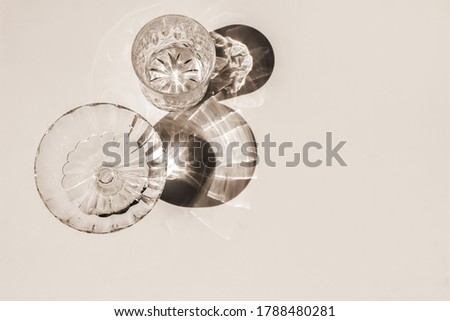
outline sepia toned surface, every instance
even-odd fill
[[[278,2],[194,1],[187,6],[179,2],[124,1],[66,2],[47,0],[23,3],[3,0],[0,4],[1,134],[0,200],[2,204],[0,231],[0,298],[24,300],[228,300],[450,300],[450,197],[450,130],[448,126],[450,99],[450,4],[446,0],[380,1],[289,1],[284,4]],[[191,16],[211,31],[237,23],[251,26],[262,32],[271,42],[275,55],[275,68],[269,80],[257,91],[221,103],[239,112],[251,128],[258,143],[269,133],[275,142],[293,142],[294,148],[286,150],[285,156],[273,156],[276,168],[260,162],[246,189],[227,204],[207,208],[182,208],[159,200],[148,216],[138,224],[113,234],[97,235],[81,233],[62,224],[49,213],[36,191],[33,173],[34,157],[41,137],[54,120],[75,106],[106,101],[130,107],[154,125],[167,114],[149,104],[142,93],[130,62],[131,44],[144,23],[169,12]],[[308,142],[315,141],[325,144],[325,132],[333,132],[333,139],[347,141],[340,153],[349,166],[287,167],[283,165]],[[311,151],[311,158],[325,158],[324,150]]]

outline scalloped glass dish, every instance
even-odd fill
[[[151,125],[140,115],[126,107],[105,103],[86,105],[73,109],[62,116],[52,124],[40,142],[35,161],[35,180],[38,191],[47,208],[63,223],[77,230],[92,233],[110,233],[130,226],[141,220],[153,207],[159,198],[164,187],[166,176],[166,167],[160,138]]]
[[[164,15],[156,18],[147,23],[137,34],[132,46],[132,64],[136,74],[140,81],[143,93],[147,99],[160,109],[168,111],[179,111],[195,105],[202,99],[206,92],[215,61],[215,47],[214,40],[205,28],[196,21],[188,17],[180,15]]]

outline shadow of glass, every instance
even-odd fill
[[[244,190],[253,176],[257,161],[257,147],[254,136],[249,126],[240,114],[228,107],[218,103],[215,99],[211,99],[200,106],[181,112],[168,114],[155,125],[155,129],[160,135],[167,157],[167,175],[166,184],[160,199],[175,205],[189,207],[207,207],[220,205],[234,198]]]
[[[241,88],[236,92],[231,90],[233,79],[233,73],[236,73],[238,63],[235,59],[231,59],[222,46],[217,44],[221,39],[216,39],[216,56],[218,57],[218,61],[222,59],[228,60],[228,65],[221,69],[218,76],[212,79],[204,100],[206,100],[213,96],[219,101],[251,93],[262,87],[268,80],[273,72],[275,61],[274,52],[272,46],[267,38],[259,31],[252,27],[244,25],[229,25],[216,30],[212,33],[213,37],[215,33],[222,37],[242,43],[247,47],[249,53],[253,60],[251,69],[245,77],[245,82]],[[230,44],[225,44],[224,47],[230,46]]]

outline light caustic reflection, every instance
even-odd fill
[[[211,99],[199,107],[183,112],[168,114],[155,125],[155,129],[161,137],[167,154],[167,181],[160,199],[175,205],[191,207],[200,207],[215,206],[227,202],[235,197],[243,191],[253,176],[256,164],[256,144],[254,136],[249,126],[239,113],[219,103],[215,99]],[[245,144],[247,153],[242,153],[240,146]],[[239,145],[238,148],[228,149],[232,144]],[[221,151],[219,158],[215,153],[220,147]]]

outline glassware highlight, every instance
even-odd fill
[[[132,62],[135,72],[141,83],[142,91],[147,99],[159,108],[168,111],[179,111],[196,105],[205,95],[215,63],[215,42],[206,29],[193,19],[180,15],[164,15],[149,22],[140,30],[135,39],[132,48]]]

